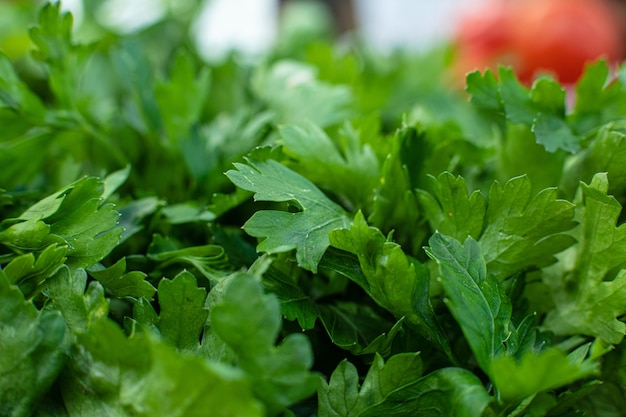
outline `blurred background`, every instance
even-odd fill
[[[304,1],[246,0],[211,0],[199,20],[199,40],[205,47],[206,53],[218,55],[233,47],[254,53],[267,48],[277,41],[281,23],[287,31],[314,30],[316,20],[320,25],[317,30],[324,30],[324,25],[331,24],[333,32],[340,37],[356,37],[370,47],[382,52],[400,48],[423,50],[446,41],[453,35],[456,20],[460,17],[460,12],[470,4],[472,0],[441,0],[436,2],[424,0],[388,0],[384,2],[374,0]],[[241,16],[240,10],[255,11]],[[231,24],[241,18],[242,26]]]
[[[209,61],[223,60],[235,51],[248,59],[261,56],[287,39],[299,39],[302,45],[314,38],[334,38],[346,44],[357,42],[379,53],[388,53],[401,49],[419,53],[437,48],[452,47],[452,70],[460,77],[469,70],[493,67],[500,63],[516,67],[521,79],[529,81],[540,71],[553,72],[564,82],[574,82],[586,61],[602,57],[615,62],[624,57],[624,2],[620,0],[431,0],[328,0],[324,1],[304,0],[63,0],[61,5],[74,14],[76,38],[87,42],[105,32],[122,35],[145,32],[167,22],[168,29],[158,35],[180,36],[180,31],[184,29],[201,57]],[[34,19],[37,1],[2,0],[0,4],[0,48],[11,58],[29,49],[28,35],[23,31],[25,20]],[[178,29],[171,24],[173,20],[180,23]]]
[[[102,1],[62,0],[64,9],[72,11],[76,22],[80,24],[88,12],[96,18],[96,23],[113,30],[125,33],[140,30],[163,19],[171,12],[178,14],[193,10],[196,16],[194,29],[197,39],[207,56],[219,57],[234,49],[253,54],[264,52],[277,41],[281,16],[291,24],[298,23],[304,30],[316,26],[318,30],[331,21],[338,32],[358,32],[358,36],[372,46],[381,49],[400,47],[423,48],[446,39],[452,34],[459,11],[476,2],[475,0],[440,0],[435,2],[426,0],[388,0],[384,2],[372,0],[307,1],[261,0],[108,0]],[[1,0],[6,5],[20,3],[44,3],[35,1],[15,1]],[[11,25],[8,19],[3,19],[2,30],[6,31]]]

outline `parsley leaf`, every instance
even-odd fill
[[[557,198],[557,190],[553,188],[544,189],[531,198],[531,185],[528,177],[515,177],[503,185],[495,181],[489,192],[489,200],[486,216],[486,227],[479,241],[491,274],[502,280],[529,267],[544,267],[557,261],[553,255],[573,245],[575,240],[565,232],[577,225],[573,220],[574,214],[574,205],[568,201]]]
[[[88,333],[79,335],[79,342],[83,348],[76,356],[72,367],[64,377],[61,389],[68,414],[159,416],[204,416],[209,409],[213,415],[222,416],[240,415],[247,417],[259,417],[263,415],[262,405],[252,396],[250,384],[245,375],[237,370],[206,361],[199,357],[179,355],[177,351],[145,334],[129,339],[109,320],[100,320],[93,325]]]
[[[353,303],[339,303],[332,305],[318,305],[320,318],[329,336],[335,345],[347,350],[356,355],[362,355],[376,353],[385,357],[390,355],[395,336],[402,331],[403,318],[393,324],[379,315],[371,308]]]
[[[581,183],[577,207],[577,218],[582,225],[571,233],[578,239],[578,244],[565,253],[562,262],[547,270],[544,280],[551,289],[556,309],[550,312],[546,318],[545,325],[548,329],[558,334],[586,334],[596,336],[611,344],[621,343],[626,332],[626,324],[618,318],[626,312],[622,302],[626,294],[626,271],[622,269],[624,264],[623,258],[620,254],[626,249],[626,225],[616,226],[622,207],[615,198],[607,194],[609,186],[606,173],[595,175],[589,185]]]
[[[426,375],[414,382],[403,386],[395,390],[382,402],[366,409],[359,417],[372,417],[384,415],[394,417],[408,416],[418,412],[425,415],[452,415],[462,417],[469,417],[481,415],[492,401],[481,382],[474,374],[465,369],[459,368],[442,368]]]
[[[468,237],[463,245],[453,239],[436,232],[430,239],[427,254],[439,265],[441,280],[446,296],[445,302],[455,319],[459,323],[480,367],[489,375],[491,359],[507,353],[506,343],[511,333],[510,322],[512,311],[511,303],[497,280],[492,276],[487,274],[487,267],[478,242]]]
[[[392,356],[385,364],[380,356],[376,356],[360,388],[358,374],[354,365],[344,359],[337,367],[331,376],[329,382],[323,381],[318,396],[320,417],[332,417],[401,416],[422,414],[463,416],[467,417],[481,415],[483,411],[492,400],[478,378],[469,371],[459,368],[443,368],[423,376],[423,366],[421,358],[418,354],[404,353]]]
[[[260,251],[270,253],[278,253],[296,249],[296,258],[300,266],[316,273],[318,264],[329,244],[328,234],[333,230],[348,226],[349,218],[342,208],[326,197],[312,182],[273,160],[261,161],[248,160],[248,164],[235,163],[236,170],[230,170],[226,174],[235,185],[246,190],[254,192],[255,201],[267,201],[293,203],[297,204],[297,212],[270,210],[257,211],[244,225],[244,230],[252,236],[264,238],[256,248]]]
[[[321,187],[345,197],[358,207],[364,207],[371,198],[371,191],[378,180],[379,163],[372,148],[367,144],[361,144],[359,135],[350,129],[349,125],[345,125],[339,135],[339,144],[335,144],[322,129],[310,122],[306,122],[299,126],[290,125],[283,127],[279,131],[285,154],[292,158],[296,159],[295,169],[305,177]]]
[[[193,60],[186,54],[180,54],[174,59],[169,80],[158,79],[155,86],[155,99],[158,104],[163,122],[163,134],[173,145],[178,141],[186,139],[192,127],[200,118],[203,104],[207,97],[209,90],[209,73],[205,67],[196,77]]]
[[[322,379],[322,386],[318,389],[319,417],[337,417],[360,416],[367,408],[381,403],[396,389],[412,383],[419,379],[423,371],[423,364],[419,354],[406,353],[393,356],[385,363],[380,355],[376,354],[365,378],[359,390],[359,378],[356,367],[346,360],[341,361],[332,374],[329,383]]]
[[[315,68],[295,61],[285,60],[277,62],[270,66],[261,66],[254,74],[252,84],[254,91],[269,107],[276,114],[277,122],[287,125],[310,121],[323,128],[345,120],[351,114],[352,94],[348,87],[331,85],[317,79]]]
[[[511,68],[500,67],[498,73],[498,80],[490,69],[482,75],[476,72],[468,75],[467,80],[467,90],[472,96],[471,100],[478,107],[489,111],[496,115],[503,117],[508,121],[515,124],[523,124],[532,128],[537,143],[543,145],[548,152],[555,152],[560,149],[572,153],[580,149],[581,138],[566,121],[565,110],[565,92],[561,86],[554,81],[543,78],[536,81],[530,90],[521,85]]]
[[[416,248],[420,245],[423,237],[418,231],[418,225],[420,214],[416,195],[414,191],[418,184],[419,174],[423,160],[421,149],[424,145],[424,134],[413,128],[405,127],[397,131],[393,138],[391,149],[382,166],[380,180],[375,189],[372,205],[371,213],[368,217],[368,222],[377,227],[386,233],[394,231],[399,242],[408,243],[411,247]]]
[[[50,244],[55,243],[67,246],[67,264],[76,267],[89,267],[103,259],[118,243],[122,229],[117,227],[119,215],[114,209],[112,204],[103,204],[104,183],[95,177],[86,177],[39,201],[25,211],[15,219],[4,220],[0,226],[0,242],[17,252],[42,250]]]
[[[453,237],[458,240],[463,240],[468,236],[478,239],[482,232],[487,203],[478,190],[474,191],[469,196],[465,180],[461,177],[456,177],[447,171],[436,177],[428,175],[428,180],[430,191],[418,190],[418,198],[432,229],[436,230],[445,235]]]
[[[204,308],[206,296],[206,290],[197,286],[196,278],[190,272],[182,271],[173,280],[163,279],[159,282],[158,293],[160,312],[158,322],[158,327],[163,338],[181,350],[193,350],[199,347],[200,335],[210,312]]]
[[[318,307],[314,300],[305,291],[301,286],[299,281],[299,277],[290,271],[284,271],[272,264],[263,272],[262,277],[263,286],[267,291],[272,293],[277,296],[281,304],[281,309],[282,313],[287,320],[297,320],[302,329],[307,330],[313,329],[320,314]]]
[[[193,268],[193,270],[210,281],[218,274],[220,269],[225,269],[229,267],[228,261],[224,249],[220,246],[211,244],[198,246],[181,247],[180,243],[174,239],[155,234],[148,248],[147,258],[157,263],[156,267],[152,274],[157,275],[163,274],[171,270],[180,272],[182,265]]]
[[[46,281],[46,290],[50,299],[47,308],[60,311],[64,318],[67,326],[74,334],[85,333],[96,322],[107,316],[109,312],[109,300],[105,298],[103,286],[97,281],[88,283],[88,277],[85,269],[71,269],[66,266],[62,266],[53,277]]]
[[[4,268],[4,272],[6,276],[12,284],[18,284],[23,293],[28,296],[36,294],[45,280],[51,277],[64,263],[66,259],[67,247],[55,244],[51,244],[42,251],[36,259],[32,252],[13,258]]]
[[[430,177],[431,192],[420,190],[418,195],[428,220],[433,229],[462,241],[469,235],[478,240],[485,257],[490,274],[502,281],[516,273],[534,267],[544,267],[556,262],[555,254],[569,247],[575,243],[574,239],[566,233],[576,225],[574,221],[574,205],[567,201],[557,198],[557,189],[549,188],[542,190],[535,196],[531,198],[532,192],[530,181],[526,176],[513,178],[503,185],[496,181],[490,187],[487,205],[479,191],[469,194],[464,180],[460,177],[455,177],[448,173],[443,173],[438,178]]]
[[[601,128],[585,150],[576,155],[565,168],[560,187],[569,195],[574,196],[580,181],[589,182],[597,172],[606,172],[609,180],[609,192],[619,198],[626,193],[626,134],[610,123]]]
[[[531,397],[539,392],[562,386],[598,373],[598,363],[593,359],[578,360],[578,354],[586,355],[584,348],[569,355],[556,348],[543,349],[541,345],[535,346],[534,342],[537,329],[525,328],[530,322],[521,322],[516,329],[511,320],[513,310],[511,301],[504,291],[500,283],[489,273],[478,242],[470,237],[463,244],[452,238],[435,233],[429,241],[430,245],[427,249],[427,254],[438,263],[441,275],[441,282],[446,295],[445,303],[460,326],[480,366],[494,383],[504,401],[512,402]],[[538,368],[544,370],[544,375],[536,373]]]
[[[601,60],[587,66],[581,78],[576,85],[576,99],[573,113],[570,118],[577,131],[583,133],[587,133],[611,121],[623,120],[626,109],[626,86],[624,76],[624,65],[620,68],[616,79],[612,74],[607,61]]]
[[[211,326],[218,335],[237,354],[239,366],[254,379],[254,393],[268,406],[268,415],[275,415],[284,408],[311,395],[317,387],[318,376],[308,371],[312,365],[312,355],[310,346],[305,336],[300,334],[292,334],[286,337],[279,346],[273,346],[281,327],[279,301],[272,295],[265,295],[260,285],[250,276],[244,274],[235,277],[228,285],[222,301],[215,305],[211,311]]]
[[[349,229],[337,230],[331,233],[331,243],[334,247],[353,254],[357,256],[362,273],[362,280],[355,280],[370,296],[375,302],[399,318],[404,317],[407,323],[416,326],[422,334],[439,345],[448,355],[452,356],[448,340],[440,326],[433,310],[429,296],[429,274],[425,266],[407,256],[399,245],[385,238],[378,229],[369,226],[359,211]]]
[[[45,112],[45,108],[39,97],[30,90],[26,83],[22,82],[16,73],[9,58],[0,52],[0,109],[8,109],[13,113],[14,117],[28,120],[29,124],[39,124],[43,122]]]
[[[11,285],[5,274],[0,269],[0,324],[1,353],[0,358],[0,415],[27,416],[34,412],[39,400],[50,388],[64,366],[69,347],[66,328],[62,317],[58,311],[38,311],[32,303],[26,300],[18,287]]]
[[[39,15],[39,25],[31,29],[30,35],[37,48],[35,57],[48,65],[50,81],[50,86],[58,99],[68,108],[74,108],[75,102],[76,83],[79,69],[76,62],[71,59],[71,53],[78,47],[73,44],[72,37],[73,16],[69,13],[62,12],[60,4],[50,4],[43,6]]]
[[[118,261],[106,269],[98,263],[88,270],[89,274],[101,283],[107,292],[116,297],[121,298],[127,297],[138,298],[144,298],[150,301],[157,290],[145,279],[147,275],[140,271],[134,271],[126,272],[126,258],[122,258]]]
[[[491,363],[491,374],[502,398],[509,401],[518,400],[529,397],[539,392],[557,388],[598,373],[599,362],[588,360],[578,363],[556,348],[549,348],[538,353],[526,352],[518,362],[515,357],[506,355],[495,358]]]

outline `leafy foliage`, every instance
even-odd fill
[[[274,343],[281,326],[279,305],[274,296],[261,294],[262,288],[249,277],[241,276],[235,278],[227,289],[222,302],[213,309],[210,323],[221,339],[233,349],[239,359],[239,364],[254,380],[254,390],[258,398],[262,398],[267,405],[268,412],[273,415],[293,403],[310,396],[317,387],[317,376],[307,371],[312,365],[312,357],[308,341],[303,335],[293,334],[284,339],[280,345],[275,348]]]
[[[331,242],[333,246],[353,254],[357,255],[364,280],[356,281],[378,304],[387,309],[397,317],[404,317],[408,323],[417,326],[424,335],[440,344],[446,353],[450,354],[448,342],[437,320],[430,301],[427,296],[429,292],[429,283],[426,267],[406,256],[400,246],[387,240],[378,229],[369,227],[359,212],[350,228],[336,231],[331,234]]]
[[[3,415],[26,416],[30,415],[36,407],[37,403],[51,387],[63,367],[68,349],[65,326],[62,318],[58,311],[39,311],[30,303],[26,302],[19,289],[10,283],[5,275],[0,271],[0,295],[2,302],[2,326],[0,326],[0,336],[2,340],[2,353],[0,363],[1,374],[0,381],[0,397],[2,405],[0,409]]]
[[[582,183],[580,189],[580,203],[577,216],[581,224],[576,234],[579,244],[563,255],[569,258],[567,263],[563,262],[546,274],[546,282],[555,292],[555,310],[551,311],[546,320],[546,326],[553,331],[566,334],[577,333],[588,334],[598,337],[611,344],[619,344],[626,333],[625,324],[616,318],[624,314],[623,300],[626,277],[624,271],[612,272],[623,265],[623,259],[618,254],[625,243],[624,227],[615,227],[622,206],[612,197],[607,195],[608,185],[606,174],[597,174],[589,185]]]
[[[296,255],[299,265],[314,272],[324,252],[329,245],[328,236],[330,231],[346,226],[349,220],[343,209],[329,199],[311,182],[273,160],[261,162],[249,161],[249,165],[235,164],[236,170],[231,170],[227,174],[234,183],[243,189],[255,192],[255,200],[260,201],[271,201],[297,204],[293,212],[272,210],[260,211],[247,221],[243,228],[252,236],[266,238],[258,245],[257,250],[274,253],[296,249]],[[273,233],[278,230],[282,232],[277,236]]]
[[[451,84],[446,47],[418,55],[400,51],[383,57],[360,43],[334,45],[325,30],[289,35],[297,25],[286,21],[281,42],[258,62],[234,52],[219,62],[204,58],[191,36],[202,1],[167,2],[163,16],[144,28],[122,33],[105,22],[99,1],[85,0],[79,25],[59,4],[45,4],[36,14],[35,2],[0,2],[0,344],[0,415],[19,416],[361,416],[606,416],[623,414],[625,390],[626,242],[622,209],[626,201],[625,68],[610,69],[603,61],[591,63],[575,86],[563,86],[546,76],[522,86],[511,69],[470,73],[465,81],[469,98]],[[20,33],[7,38],[7,27]]]
[[[334,416],[338,417],[388,415],[394,416],[422,415],[448,415],[469,416],[480,415],[491,400],[481,383],[472,373],[459,368],[444,368],[422,377],[423,364],[418,355],[405,353],[393,356],[385,364],[380,356],[376,357],[359,389],[357,371],[353,365],[345,361],[341,362],[331,376],[329,383],[325,383],[320,391],[320,416]]]
[[[535,343],[537,329],[524,329],[524,322],[516,329],[511,320],[512,304],[499,283],[493,276],[487,274],[487,266],[477,242],[470,237],[462,245],[454,239],[436,233],[431,238],[427,253],[439,263],[443,287],[447,297],[446,304],[461,327],[479,365],[493,381],[503,399],[521,399],[533,396],[542,391],[561,386],[586,377],[597,372],[597,367],[592,358],[577,362],[565,356],[563,352],[555,348],[542,350],[542,346]],[[546,374],[538,374],[535,367],[542,370]]]

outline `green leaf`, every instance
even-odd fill
[[[133,304],[132,315],[132,325],[138,324],[144,328],[152,330],[158,333],[158,329],[157,325],[159,320],[159,317],[151,303],[144,298],[140,298]]]
[[[597,172],[607,172],[610,187],[609,192],[614,195],[619,196],[626,194],[626,135],[611,124],[607,124],[596,134],[587,148],[577,154],[565,168],[561,188],[565,190],[569,195],[573,196],[581,181],[589,182]]]
[[[189,54],[179,54],[174,59],[169,80],[157,80],[155,87],[155,97],[158,104],[164,125],[166,138],[171,142],[175,143],[188,135],[192,127],[200,118],[203,104],[208,96],[210,80],[209,73],[205,67],[196,77],[193,62]]]
[[[540,114],[555,116],[561,118],[565,115],[566,109],[566,91],[559,83],[551,79],[545,78],[539,78],[534,83],[530,92],[530,97],[533,103],[540,104],[543,110]]]
[[[278,335],[281,324],[279,303],[275,296],[263,294],[263,289],[250,277],[245,275],[234,278],[227,288],[222,302],[215,305],[211,312],[211,323],[222,339],[227,343],[241,356],[253,358],[255,354],[267,352],[271,350]],[[241,317],[247,317],[245,321],[240,321]]]
[[[0,331],[0,415],[26,417],[32,415],[37,406],[38,402],[51,387],[65,363],[69,348],[66,327],[61,315],[55,311],[39,312],[31,302],[25,300],[20,290],[15,286],[11,285],[4,273],[0,270]]]
[[[280,129],[281,142],[286,155],[295,159],[294,169],[308,179],[321,187],[348,198],[353,204],[361,207],[369,202],[371,192],[378,180],[379,165],[375,154],[369,144],[361,144],[359,135],[350,129],[348,125],[344,125],[343,132],[339,137],[338,144],[334,143],[322,129],[310,122],[306,122],[301,125],[289,125]]]
[[[156,197],[146,197],[135,200],[118,208],[120,215],[119,225],[123,228],[123,231],[120,240],[120,244],[139,232],[145,228],[141,223],[147,217],[155,213],[157,209],[164,203]]]
[[[29,253],[13,258],[4,268],[4,272],[6,276],[12,284],[17,284],[25,295],[29,297],[35,295],[41,287],[45,280],[49,278],[63,265],[66,258],[67,247],[53,244],[42,251],[36,259],[33,253]]]
[[[152,358],[152,367],[138,386],[131,381],[123,387],[122,401],[127,404],[126,408],[132,410],[132,415],[151,417],[158,416],[200,417],[209,414],[218,417],[238,416],[247,417],[259,417],[263,415],[261,404],[252,396],[249,381],[239,372],[212,363],[208,363],[200,358],[191,356],[178,356],[168,347],[153,342],[150,347]]]
[[[107,292],[113,296],[119,298],[129,297],[134,299],[143,298],[151,300],[157,290],[145,279],[147,275],[140,271],[134,271],[126,272],[126,258],[122,258],[111,266],[106,268],[98,264],[88,270],[89,274],[101,283]]]
[[[264,210],[256,212],[244,225],[244,230],[252,236],[264,238],[257,247],[260,252],[278,253],[296,249],[296,258],[300,266],[313,272],[317,272],[317,266],[326,249],[330,244],[328,235],[333,230],[345,227],[349,224],[349,218],[342,208],[330,200],[310,181],[273,160],[258,162],[249,160],[247,165],[235,163],[236,170],[230,170],[226,174],[233,183],[243,189],[254,192],[255,201],[285,202],[298,205],[298,212],[292,212],[273,210]]]
[[[200,335],[210,312],[204,308],[206,296],[206,290],[197,286],[196,278],[189,272],[183,271],[172,280],[162,279],[158,287],[158,294],[160,310],[158,325],[161,335],[166,341],[181,350],[193,350],[199,348]]]
[[[423,364],[419,354],[411,353],[404,353],[392,356],[385,364],[381,355],[376,354],[373,362],[359,390],[359,377],[355,366],[346,360],[341,361],[332,374],[328,383],[322,379],[322,385],[318,390],[319,417],[343,417],[360,416],[361,412],[374,405],[382,403],[393,391],[415,382],[422,376]]]
[[[135,40],[127,39],[111,52],[111,58],[113,66],[119,78],[129,93],[132,100],[132,108],[130,112],[133,119],[129,123],[143,132],[149,132],[157,136],[163,132],[163,122],[155,93],[155,71],[153,63],[149,60],[146,52],[142,47],[140,43]]]
[[[77,355],[68,373],[64,375],[61,388],[65,405],[70,415],[157,416],[199,416],[206,416],[208,411],[212,415],[224,417],[228,416],[259,417],[263,415],[262,405],[252,396],[250,383],[240,371],[208,361],[196,356],[182,355],[172,348],[145,334],[129,339],[111,321],[101,320],[93,325],[89,332],[78,337],[83,348]]]
[[[576,95],[577,99],[575,105],[575,112],[580,115],[593,113],[603,109],[607,103],[605,99],[609,98],[606,96],[609,78],[609,68],[606,61],[601,60],[587,65],[581,79],[577,82],[576,89]]]
[[[528,125],[532,125],[538,110],[533,104],[530,95],[530,91],[525,87],[521,85],[512,68],[500,67],[498,73],[500,79],[498,87],[501,102],[507,119],[513,123],[520,123]]]
[[[60,4],[47,4],[41,10],[39,16],[39,26],[32,28],[30,33],[34,43],[38,46],[38,50],[36,55],[39,59],[55,63],[63,60],[71,47],[72,41],[72,32],[73,18],[71,14],[66,12],[62,14]]]
[[[356,355],[360,355],[376,353],[384,357],[389,356],[395,336],[401,331],[403,319],[401,318],[394,324],[384,319],[368,306],[345,302],[332,305],[318,305],[320,319],[330,338],[335,345],[347,350]]]
[[[0,110],[5,108],[10,110],[20,117],[25,118],[31,123],[39,123],[43,121],[45,109],[39,97],[31,91],[25,83],[21,81],[15,71],[11,62],[7,56],[0,52]]]
[[[188,168],[194,177],[200,182],[209,177],[210,192],[223,191],[225,185],[228,185],[228,180],[222,173],[231,168],[233,162],[239,162],[242,156],[247,154],[257,146],[264,145],[264,141],[270,131],[270,124],[273,120],[273,116],[270,111],[257,112],[249,108],[239,108],[233,114],[221,113],[208,125],[204,126],[200,129],[193,129],[190,136],[181,145],[184,158]],[[243,193],[247,198],[247,193]]]
[[[577,207],[577,218],[582,225],[572,233],[578,239],[578,243],[566,254],[567,258],[547,271],[544,278],[551,290],[556,309],[549,312],[544,324],[546,328],[560,335],[583,334],[598,337],[611,344],[619,344],[626,333],[626,324],[619,319],[626,311],[623,300],[626,295],[626,270],[622,269],[624,262],[623,254],[626,249],[626,225],[616,226],[622,207],[614,197],[607,194],[609,186],[606,173],[595,175],[589,185],[581,183]]]
[[[23,116],[12,113],[10,117],[18,120],[3,120],[2,114],[4,110],[0,110],[0,118],[3,128],[0,134],[0,164],[3,168],[0,172],[0,182],[3,188],[11,190],[17,190],[34,183],[42,173],[42,166],[48,159],[46,152],[42,152],[50,141],[50,133],[44,130],[32,128]]]
[[[129,165],[124,168],[117,171],[113,172],[105,177],[103,181],[104,189],[101,197],[103,201],[108,200],[127,180],[131,172],[131,166]]]
[[[55,275],[46,281],[47,287],[47,294],[50,299],[46,307],[51,310],[57,310],[61,312],[69,329],[74,333],[82,333],[89,330],[92,324],[107,316],[109,312],[109,302],[104,296],[104,290],[100,282],[92,282],[87,285],[87,275],[84,269],[70,270],[66,265],[59,269]]]
[[[88,267],[104,258],[118,243],[122,230],[117,227],[119,215],[112,204],[102,204],[101,194],[96,198],[91,197],[91,192],[96,189],[102,194],[102,183],[95,179],[87,179],[77,182],[64,198],[59,210],[44,220],[50,224],[50,233],[62,237],[69,247],[68,254],[68,264],[77,267]]]
[[[423,375],[424,367],[423,361],[420,353],[406,352],[391,356],[383,365],[381,355],[376,355],[373,363],[365,378],[361,387],[360,394],[370,398],[366,399],[366,403],[373,404],[382,400],[398,388],[411,384]]]
[[[331,243],[334,247],[353,254],[357,256],[362,273],[356,281],[351,274],[347,277],[352,279],[366,291],[375,302],[392,313],[398,318],[404,317],[406,323],[415,326],[425,336],[439,345],[447,354],[451,355],[448,340],[438,322],[429,299],[429,273],[425,266],[407,256],[399,245],[386,239],[378,229],[368,226],[359,211],[349,229],[338,230],[331,233]]]
[[[593,416],[600,416],[604,413],[608,414],[619,415],[626,405],[625,383],[626,379],[626,364],[625,345],[621,344],[617,346],[602,359],[602,374],[598,381],[585,384],[581,389],[581,394],[578,398],[578,406],[586,411]],[[578,392],[571,393],[575,396]],[[564,401],[565,405],[569,401]],[[588,395],[585,395],[585,390]]]
[[[408,245],[415,250],[421,245],[423,237],[419,232],[418,222],[420,218],[420,213],[416,195],[414,191],[419,184],[420,174],[424,160],[425,137],[423,132],[418,132],[415,128],[405,127],[396,132],[393,138],[391,151],[387,155],[381,170],[381,175],[378,186],[375,188],[371,212],[367,219],[369,223],[387,233],[394,231],[397,241]]]
[[[532,127],[538,117],[549,117],[557,119],[563,119],[565,115],[565,90],[555,81],[544,78],[537,79],[529,90],[521,85],[512,69],[501,67],[498,72],[500,79],[498,86],[501,101],[507,119],[513,123],[521,123]],[[548,141],[545,144],[547,150],[560,148],[558,143],[551,143],[550,138],[544,138]],[[578,144],[568,143],[567,146],[574,146]]]
[[[498,169],[497,180],[506,180],[519,176],[528,176],[532,184],[533,195],[545,188],[559,186],[564,168],[565,161],[573,157],[562,151],[548,152],[543,145],[538,144],[536,135],[529,126],[509,123],[504,123],[506,131],[499,144],[494,145],[499,148],[498,157]]]
[[[89,123],[85,117],[85,110],[90,110],[94,100],[94,90],[87,82],[91,76],[89,64],[94,55],[94,45],[81,46],[73,42],[73,17],[71,13],[64,11],[59,3],[48,3],[42,7],[39,14],[38,25],[30,29],[30,36],[36,48],[32,55],[38,60],[45,64],[49,85],[54,97],[62,107],[69,112],[59,115],[59,122],[64,123],[80,124],[90,130]],[[113,146],[107,146],[107,151],[114,154],[120,161],[125,161],[124,156]]]
[[[308,340],[303,334],[292,334],[285,337],[279,346],[273,346],[281,327],[280,305],[275,296],[263,294],[262,287],[251,277],[243,274],[235,277],[228,286],[222,302],[214,306],[211,312],[211,325],[220,338],[237,354],[239,366],[253,379],[256,396],[266,404],[269,415],[275,415],[285,408],[312,395],[318,386],[318,377],[309,371],[312,365],[313,357]]]
[[[102,260],[118,243],[123,229],[117,227],[119,215],[114,209],[112,204],[102,204],[102,197],[104,190],[103,182],[93,177],[86,177],[39,201],[26,210],[16,219],[9,220],[13,224],[0,232],[0,242],[19,252],[41,250],[53,242],[67,245],[67,264],[79,268],[86,268]]]
[[[323,128],[348,119],[351,112],[350,107],[353,101],[351,92],[347,87],[331,85],[316,79],[315,69],[311,66],[293,61],[284,60],[275,63],[270,67],[260,67],[253,76],[252,85],[254,92],[275,112],[278,122],[285,125],[300,124],[308,120]]]
[[[466,240],[464,245],[453,239],[436,233],[430,240],[427,252],[439,265],[441,274],[441,282],[447,298],[446,304],[459,324],[480,366],[489,376],[499,390],[504,401],[518,401],[544,391],[566,385],[597,372],[597,363],[587,360],[577,362],[574,356],[567,357],[563,352],[554,348],[537,352],[534,343],[534,337],[522,322],[516,330],[511,323],[512,308],[510,300],[505,294],[498,281],[487,273],[485,262],[477,242],[470,237]]]
[[[575,243],[572,237],[564,233],[574,227],[574,204],[557,198],[557,190],[553,188],[544,189],[531,199],[531,186],[527,176],[512,178],[504,186],[495,181],[490,190],[486,218],[486,227],[479,240],[490,274],[502,281],[516,273],[532,267],[544,267],[556,262],[555,254],[562,251]]]
[[[477,189],[469,195],[466,184],[463,178],[454,176],[448,172],[444,172],[437,177],[428,176],[431,193],[418,189],[418,198],[424,210],[425,215],[432,229],[461,241],[470,236],[477,240],[482,232],[486,208],[485,200]]]
[[[151,260],[159,263],[159,269],[165,269],[175,265],[177,272],[181,270],[180,264],[195,268],[200,274],[210,280],[215,277],[217,271],[230,267],[224,248],[220,246],[211,244],[205,245],[184,247],[173,239],[155,234],[149,247],[147,257]]]
[[[488,110],[514,124],[522,124],[532,128],[536,142],[552,153],[561,150],[572,153],[577,152],[580,148],[581,136],[566,116],[565,100],[566,96],[565,90],[555,81],[545,78],[537,79],[530,90],[521,85],[512,69],[500,67],[498,73],[499,81],[491,71],[487,71],[483,76],[477,72],[469,75],[467,79],[468,85],[467,90],[472,96],[471,101],[479,108]]]
[[[293,276],[281,270],[272,264],[262,275],[262,280],[263,286],[267,292],[271,292],[279,299],[281,306],[281,312],[287,320],[296,320],[303,330],[308,330],[313,329],[320,313],[318,307],[314,301],[301,287]]]
[[[369,287],[368,281],[363,272],[358,258],[355,254],[330,246],[324,255],[320,263],[320,268],[329,274],[336,273],[351,280],[364,289]],[[358,212],[356,217],[360,216]]]
[[[503,110],[501,105],[500,96],[498,90],[498,82],[492,70],[487,70],[482,75],[480,71],[471,72],[467,75],[466,84],[466,90],[470,95],[470,101],[476,106],[481,109],[497,112],[501,112]]]
[[[170,224],[182,224],[196,222],[208,222],[214,220],[216,216],[212,212],[201,206],[196,202],[189,201],[189,202],[168,205],[162,208],[161,212],[166,218]]]
[[[357,416],[362,417],[376,417],[380,416],[399,417],[409,417],[418,415],[425,417],[453,416],[458,417],[473,417],[482,415],[492,401],[478,377],[465,369],[457,368],[442,368],[426,375],[414,382],[394,390],[383,402],[368,408]]]
[[[570,117],[570,122],[574,127],[576,131],[585,134],[610,121],[622,120],[626,106],[625,70],[623,65],[619,70],[617,80],[612,74],[612,70],[604,59],[586,66],[584,73],[576,85],[575,95],[576,99],[572,115]]]
[[[318,413],[319,417],[345,417],[356,416],[361,410],[357,407],[359,398],[358,393],[359,376],[356,367],[351,363],[344,359],[339,364],[333,372],[328,383],[322,379],[322,385],[318,390]]]
[[[240,271],[237,271],[222,278],[213,284],[206,298],[204,307],[209,311],[209,316],[204,325],[200,348],[196,353],[213,361],[225,363],[238,363],[238,358],[235,352],[220,336],[212,324],[212,312],[215,307],[223,302],[227,289],[232,282],[245,273]]]
[[[532,130],[535,135],[537,143],[544,146],[547,152],[555,152],[560,149],[564,150],[571,153],[577,153],[580,149],[580,137],[576,136],[568,125],[563,119],[550,115],[539,113],[533,123]]]
[[[490,366],[492,379],[504,401],[520,400],[547,390],[556,389],[592,375],[598,374],[599,368],[599,363],[591,360],[586,360],[580,363],[575,362],[564,353],[556,348],[549,348],[538,353],[528,352],[518,361],[513,356],[505,355],[493,359]]]
[[[441,276],[440,281],[446,296],[444,301],[461,328],[481,368],[489,375],[491,359],[499,356],[507,352],[507,341],[511,335],[511,321],[512,308],[511,303],[497,280],[492,276],[487,274],[486,264],[479,244],[469,236],[463,244],[452,238],[436,233],[430,238],[427,253],[439,266]]]

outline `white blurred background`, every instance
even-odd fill
[[[477,0],[353,0],[358,28],[358,36],[374,48],[382,50],[404,47],[415,49],[424,49],[445,39],[450,35],[458,12]],[[249,54],[260,54],[276,41],[279,14],[277,0],[207,0],[202,12],[197,18],[195,28],[200,49],[212,58],[218,58],[233,49]],[[103,23],[121,32],[136,30],[161,18],[168,8],[176,7],[184,8],[189,0],[103,0],[99,15]],[[72,11],[76,18],[80,20],[81,10],[81,0],[62,0],[64,7]]]

